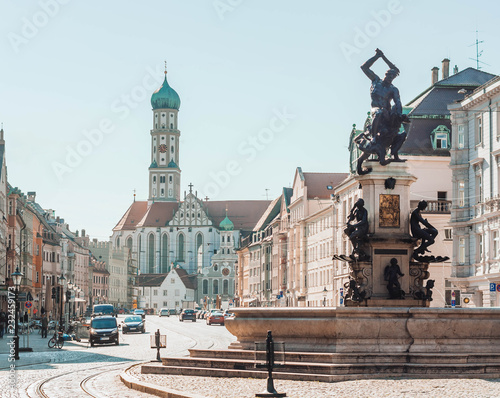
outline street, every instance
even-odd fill
[[[65,342],[63,349],[48,349],[47,344],[48,339],[43,339],[36,333],[30,337],[30,346],[34,348],[32,353],[20,352],[20,360],[15,362],[15,383],[9,376],[8,347],[9,335],[4,336],[0,357],[0,390],[3,397],[48,397],[52,398],[85,397],[148,397],[149,395],[130,390],[121,383],[118,376],[122,370],[139,363],[156,359],[156,350],[150,348],[150,337],[158,329],[167,336],[167,348],[161,350],[161,356],[188,356],[188,348],[226,348],[235,339],[224,327],[216,325],[208,326],[203,320],[179,322],[178,316],[162,317],[149,314],[146,318],[146,333],[120,333],[120,345],[98,345],[90,347],[85,338],[80,342]],[[118,319],[120,323],[126,315],[119,315]]]

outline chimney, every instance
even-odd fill
[[[447,58],[446,58],[442,60],[442,79],[447,79],[449,76],[449,66],[450,60]]]
[[[84,237],[86,236],[86,232],[85,229],[82,229],[81,232],[81,236]]]
[[[431,84],[434,85],[438,80],[438,76],[439,68],[437,67],[433,67],[431,71],[432,71],[432,79]]]

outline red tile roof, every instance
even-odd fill
[[[304,172],[303,174],[307,188],[307,193],[308,199],[312,199],[316,198],[323,199],[329,199],[331,194],[335,192],[333,189],[348,177],[348,173],[316,173]],[[332,187],[332,189],[328,189],[328,186]]]
[[[178,208],[178,202],[155,202],[148,208],[143,218],[138,222],[137,227],[162,227],[166,226],[168,221],[172,219],[175,212]]]
[[[132,204],[118,223],[113,229],[113,231],[128,230],[134,230],[139,222],[143,217],[147,210],[148,202],[146,201],[137,201],[132,203]]]

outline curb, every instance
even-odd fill
[[[163,388],[153,384],[145,382],[140,381],[127,373],[131,369],[136,366],[141,366],[145,363],[133,365],[124,370],[120,375],[120,379],[127,387],[131,389],[165,398],[207,398],[207,397],[196,394],[181,392],[168,388]]]

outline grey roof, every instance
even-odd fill
[[[446,119],[412,119],[411,123],[407,131],[408,136],[399,153],[403,155],[415,155],[450,156],[449,150],[434,150],[431,142],[430,135],[433,130],[440,125],[444,125],[449,129],[451,129],[451,123],[449,119]]]
[[[437,82],[411,101],[407,106],[413,108],[408,115],[411,121],[410,125],[405,125],[405,130],[408,134],[407,138],[400,151],[400,154],[413,155],[450,156],[449,151],[440,149],[434,150],[430,138],[432,131],[440,125],[444,125],[451,130],[451,124],[449,118],[450,113],[447,107],[450,104],[464,98],[464,93],[457,92],[463,88],[469,91],[478,87],[496,77],[495,75],[472,68],[467,68],[447,78]]]

